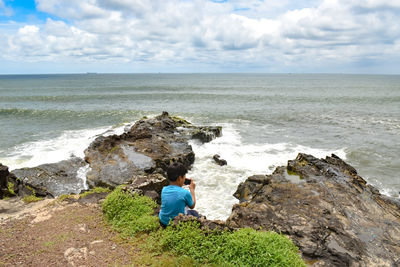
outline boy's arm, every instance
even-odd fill
[[[189,186],[189,190],[192,197],[193,203],[193,205],[188,208],[194,209],[192,208],[194,208],[196,203],[195,192],[195,188],[196,186],[192,178],[191,181],[191,182]]]

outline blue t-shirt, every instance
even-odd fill
[[[180,213],[184,214],[186,206],[193,206],[193,200],[191,195],[189,191],[178,186],[174,185],[165,186],[162,190],[161,195],[161,209],[159,215],[160,220],[164,225],[168,225],[170,221]]]

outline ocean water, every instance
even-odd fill
[[[252,174],[270,174],[277,166],[284,165],[300,152],[322,157],[335,153],[357,169],[359,174],[384,194],[399,198],[400,186],[400,75],[288,74],[78,74],[74,75],[0,75],[0,162],[13,169],[60,161],[74,155],[83,157],[83,151],[96,136],[121,133],[141,117],[158,115],[163,111],[180,116],[198,125],[223,125],[223,136],[209,143],[202,145],[193,141],[192,145],[196,156],[195,164],[189,174],[196,182],[197,209],[211,219],[224,219],[230,214],[232,205],[237,202],[232,195],[238,184]],[[213,162],[212,157],[216,153],[228,162],[227,166],[220,167]],[[84,171],[78,175],[84,180]]]

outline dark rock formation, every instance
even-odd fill
[[[154,118],[140,120],[133,125],[129,131],[121,135],[99,136],[85,151],[85,161],[76,157],[53,164],[45,164],[32,168],[24,168],[15,170],[10,174],[7,167],[0,164],[0,178],[1,185],[0,196],[13,194],[21,196],[30,195],[55,197],[63,194],[80,193],[84,186],[82,178],[78,176],[78,171],[88,163],[90,168],[86,175],[87,181],[90,187],[99,186],[113,187],[126,183],[130,191],[147,195],[159,202],[162,187],[167,184],[165,172],[171,161],[177,161],[181,162],[189,169],[194,161],[194,154],[188,141],[194,138],[199,139],[203,142],[207,142],[221,135],[221,127],[196,127],[185,120],[177,117],[170,117],[166,111],[163,114]],[[14,188],[9,189],[9,185]]]
[[[219,165],[222,166],[227,165],[227,161],[223,159],[220,158],[220,155],[217,154],[213,156],[213,160]]]
[[[133,125],[129,132],[123,134],[97,138],[85,151],[85,160],[90,164],[91,170],[87,175],[87,179],[89,186],[103,186],[114,187],[121,184],[129,183],[139,177],[143,177],[153,173],[158,173],[165,176],[165,172],[171,161],[178,161],[183,163],[186,167],[190,168],[194,161],[194,154],[188,140],[192,138],[199,138],[203,141],[209,141],[222,133],[220,127],[198,127],[194,126],[182,119],[170,117],[166,111],[163,114],[154,118],[140,120]]]
[[[18,191],[18,183],[15,176],[11,173],[9,171],[7,166],[3,165],[0,162],[0,199],[2,199],[5,197],[9,197],[14,195],[19,192]]]
[[[0,198],[1,200],[7,191],[8,193],[8,180],[7,178],[9,173],[8,171],[8,167],[3,165],[0,162]]]
[[[194,129],[191,134],[193,139],[197,139],[204,143],[209,142],[216,138],[216,137],[220,137],[222,133],[222,127],[218,126],[205,126],[203,127],[197,127],[197,129]]]
[[[78,177],[77,173],[80,168],[87,164],[80,158],[75,157],[73,158],[56,163],[46,164],[31,168],[27,168],[17,169],[12,172],[21,181],[18,195],[22,196],[34,194],[37,196],[48,196],[55,197],[64,194],[79,193],[83,188],[83,181]]]
[[[334,155],[325,159],[318,159],[306,154],[299,154],[295,160],[289,161],[287,168],[279,166],[272,175],[267,176],[259,175],[248,178],[245,182],[240,184],[235,195],[241,202],[234,206],[231,215],[226,222],[228,226],[234,228],[250,227],[257,229],[272,230],[288,235],[300,249],[304,257],[311,259],[314,266],[400,266],[400,204],[379,194],[378,190],[367,184],[365,180],[357,175],[356,170],[338,157]]]

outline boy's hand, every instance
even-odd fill
[[[191,182],[189,185],[189,189],[191,190],[195,190],[196,185],[193,179],[192,178],[188,178],[192,181]]]

